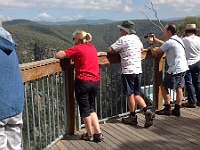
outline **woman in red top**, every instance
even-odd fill
[[[71,47],[62,51],[60,51],[56,54],[56,58],[62,59],[66,58],[70,58],[74,61],[74,65],[76,69],[75,86],[75,91],[76,99],[78,103],[80,112],[80,115],[83,119],[87,131],[88,132],[81,135],[81,139],[89,141],[93,141],[98,142],[102,141],[104,137],[101,133],[101,132],[97,115],[94,109],[95,98],[97,94],[98,86],[98,82],[100,78],[99,73],[99,68],[97,55],[97,51],[94,45],[87,43],[92,40],[92,38],[91,34],[81,30],[77,31],[73,33],[73,38],[74,46]],[[94,135],[93,132],[93,126],[94,128]]]

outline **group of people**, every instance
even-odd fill
[[[162,95],[164,99],[164,105],[165,107],[161,110],[157,111],[156,114],[161,115],[174,115],[178,117],[181,115],[180,110],[181,106],[186,107],[193,108],[200,105],[200,37],[197,36],[197,30],[196,24],[187,24],[185,28],[185,35],[182,39],[176,35],[176,26],[173,24],[167,24],[163,30],[163,35],[166,40],[165,42],[157,38],[154,34],[149,35],[148,40],[151,52],[154,56],[166,53],[167,63],[169,67],[165,74],[161,87],[162,91]],[[170,99],[170,94],[168,89],[176,90],[176,100],[174,109],[171,112]],[[182,103],[183,97],[183,88],[186,87],[187,94],[188,98],[188,103]],[[154,47],[154,41],[161,47],[158,48]]]
[[[98,84],[99,79],[100,81],[99,70],[97,52],[96,47],[88,42],[92,40],[91,34],[86,32],[82,30],[78,30],[73,33],[73,38],[74,46],[58,52],[55,57],[59,59],[69,58],[74,61],[74,67],[76,68],[75,83],[75,94],[78,105],[79,105],[80,115],[85,125],[87,132],[82,134],[81,137],[82,140],[100,142],[105,138],[101,132],[97,115],[94,108],[95,98],[97,94]],[[141,59],[141,52],[143,48],[143,45],[138,36],[133,33],[137,33],[134,29],[135,24],[131,21],[127,20],[122,23],[123,24],[116,26],[120,29],[121,37],[107,49],[107,54],[119,53],[121,57],[122,76],[123,90],[127,98],[130,114],[128,117],[122,118],[123,123],[136,125],[138,124],[135,109],[136,103],[140,106],[144,112],[145,118],[145,122],[144,127],[148,128],[153,125],[153,121],[155,117],[155,114],[153,110],[147,106],[144,100],[140,95],[140,86],[142,74]]]
[[[196,107],[196,105],[200,106],[200,38],[196,35],[197,29],[195,24],[187,24],[185,31],[186,36],[182,39],[175,34],[177,30],[175,24],[167,24],[163,30],[163,35],[166,40],[165,42],[157,38],[154,34],[150,34],[148,37],[149,48],[153,56],[161,56],[165,52],[168,66],[168,69],[165,74],[161,87],[165,107],[161,110],[156,111],[156,114],[161,115],[173,115],[178,117],[181,115],[180,111],[181,105],[184,107]],[[99,70],[97,56],[97,51],[94,45],[88,43],[93,38],[90,34],[84,31],[79,30],[73,33],[74,46],[71,47],[63,51],[59,51],[55,57],[60,59],[67,58],[72,58],[74,61],[74,65],[76,69],[75,90],[76,98],[79,105],[80,114],[85,124],[87,132],[81,135],[81,139],[89,141],[100,141],[104,139],[99,126],[97,114],[95,113],[94,106],[94,102],[97,92],[97,83],[100,79],[99,74]],[[143,45],[140,39],[136,34],[134,23],[130,20],[125,20],[121,25],[117,25],[121,35],[118,40],[111,45],[107,50],[108,55],[115,53],[119,54],[121,58],[121,76],[123,87],[123,92],[127,99],[130,113],[127,117],[122,118],[122,123],[136,125],[138,124],[136,110],[136,103],[143,110],[145,117],[145,122],[144,127],[148,128],[153,125],[153,122],[155,118],[155,113],[153,107],[148,107],[144,100],[140,95],[140,85],[142,76],[141,57],[141,52],[143,49]],[[176,101],[174,109],[171,110],[169,89],[172,89],[176,91]],[[188,94],[188,103],[182,104],[183,96],[183,89],[185,86]],[[159,47],[153,45],[157,43]]]
[[[161,55],[166,52],[167,63],[169,67],[165,74],[161,87],[162,93],[164,100],[164,109],[155,112],[160,115],[170,115],[181,116],[180,107],[196,107],[196,105],[200,106],[200,38],[196,35],[197,29],[195,24],[187,24],[185,31],[186,36],[181,39],[176,34],[176,26],[173,24],[167,24],[163,30],[163,35],[166,40],[165,42],[159,39],[153,34],[148,36],[149,49],[154,56]],[[74,45],[71,47],[56,53],[55,57],[59,59],[69,58],[74,61],[74,67],[76,68],[75,83],[75,94],[77,102],[79,106],[80,113],[86,128],[87,132],[81,135],[81,140],[101,142],[104,138],[100,128],[98,117],[95,111],[95,99],[97,95],[98,87],[98,82],[100,79],[97,51],[94,45],[89,43],[92,39],[92,34],[82,30],[78,30],[73,33],[73,41]],[[9,33],[4,28],[0,26],[0,63],[0,68],[2,73],[0,75],[0,94],[1,92],[0,102],[3,104],[0,110],[0,149],[21,149],[21,138],[22,118],[24,89],[21,77],[16,54],[15,49],[16,44]],[[127,117],[122,118],[122,123],[136,125],[138,124],[136,110],[135,110],[137,103],[143,111],[145,116],[145,122],[144,127],[148,128],[153,125],[153,121],[155,118],[155,113],[152,107],[148,107],[144,100],[140,95],[140,85],[142,76],[141,57],[141,52],[143,49],[143,45],[140,39],[136,34],[134,22],[127,20],[120,25],[117,25],[120,31],[121,37],[107,49],[107,54],[119,53],[121,60],[121,76],[123,87],[123,92],[127,99],[130,113]],[[176,90],[176,103],[174,108],[171,112],[170,99],[170,95],[168,89],[172,89]],[[188,96],[188,103],[182,104],[183,93],[182,90],[186,84]],[[154,47],[155,42],[161,47]]]

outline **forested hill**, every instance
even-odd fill
[[[122,23],[120,22],[116,22],[101,24],[61,24],[45,25],[37,22],[33,22],[28,20],[14,20],[7,22],[3,22],[3,27],[9,31],[12,34],[13,38],[17,43],[17,48],[16,48],[19,59],[19,63],[23,63],[41,60],[48,58],[54,57],[55,52],[59,51],[72,46],[72,34],[75,30],[79,29],[84,30],[90,33],[93,37],[92,43],[95,45],[98,51],[106,51],[107,47],[120,37],[119,29],[115,26]],[[141,39],[146,48],[147,45],[144,37],[147,33],[152,32],[159,36],[158,37],[162,38],[162,33],[160,29],[152,24],[149,20],[133,20],[135,24],[136,28],[137,34]],[[164,21],[163,24],[167,24]]]

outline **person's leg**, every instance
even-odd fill
[[[170,94],[168,90],[165,86],[161,86],[162,94],[164,101],[165,106],[166,105],[170,105]]]
[[[180,117],[181,113],[180,114],[180,109],[183,97],[183,89],[185,85],[185,81],[184,79],[185,73],[179,73],[181,74],[177,74],[175,77],[175,81],[176,95],[176,102],[175,107],[172,111],[172,115],[174,115],[178,117]]]
[[[94,129],[94,133],[97,134],[101,133],[99,122],[98,117],[96,113],[97,112],[94,112],[90,114],[92,122],[93,127]]]
[[[161,115],[170,115],[171,113],[170,99],[170,95],[168,91],[167,87],[163,86],[161,86],[162,94],[164,101],[164,106],[165,106],[162,110],[156,111],[156,114]]]
[[[191,104],[195,104],[196,103],[195,96],[195,91],[193,86],[192,75],[190,70],[186,72],[185,79],[185,84],[188,97],[188,103]],[[187,106],[187,104],[184,105],[183,103],[183,106]]]
[[[94,133],[97,134],[101,133],[99,122],[98,117],[95,111],[95,101],[98,89],[98,82],[91,82],[90,85],[91,83],[91,88],[88,94],[89,96],[90,113],[92,124],[92,125],[94,129]]]
[[[181,113],[180,115],[180,108],[182,101],[183,97],[183,93],[182,88],[177,88],[176,91],[176,101],[174,109],[172,111],[172,115],[174,115],[178,117],[180,117]]]
[[[193,80],[194,78],[194,83],[193,84],[195,88],[195,91],[197,102],[200,103],[200,71],[194,75]]]
[[[135,102],[142,108],[148,107],[147,106],[143,98],[139,95],[135,95]]]
[[[191,67],[194,67],[192,68],[191,69],[192,76],[193,82],[193,84],[195,88],[195,92],[198,106],[200,106],[200,61],[199,61]]]
[[[98,82],[93,82],[92,85],[91,92],[89,94],[90,110],[91,113],[90,114],[91,118],[94,131],[93,137],[93,141],[96,142],[101,142],[104,138],[103,134],[101,132],[98,118],[97,113],[95,111],[95,99],[97,94],[98,88]]]
[[[93,140],[95,142],[101,142],[104,138],[103,134],[101,132],[99,122],[98,117],[96,113],[97,112],[92,112],[90,115],[92,119],[92,124],[94,129]]]
[[[130,115],[128,117],[122,118],[122,122],[126,124],[138,125],[136,124],[138,124],[137,120],[137,116],[135,110],[135,101],[134,94],[130,94],[132,95],[127,96],[127,100],[130,113]]]
[[[92,120],[90,114],[90,108],[88,92],[91,86],[90,81],[80,80],[76,78],[75,81],[75,93],[77,102],[79,106],[80,114],[81,118],[82,118],[85,125],[85,127],[87,131],[87,133],[82,134],[81,139],[89,141],[93,140],[92,139],[93,132],[92,131]]]
[[[175,79],[173,75],[171,74],[166,73],[163,81],[162,82],[161,90],[162,92],[162,96],[164,100],[164,106],[165,106],[162,110],[156,111],[156,114],[161,115],[170,115],[171,113],[170,98],[170,94],[168,90],[168,88],[170,89],[174,89],[174,83]]]
[[[7,136],[5,132],[5,127],[7,123],[7,120],[9,119],[3,119],[5,120],[1,120],[0,123],[0,150],[8,150],[7,145]]]
[[[9,119],[5,128],[5,132],[7,136],[7,145],[9,150],[21,150],[22,148],[21,149],[22,137],[21,138],[22,130],[23,123],[22,118],[22,113],[21,113],[17,115],[12,117]]]
[[[153,121],[155,118],[155,113],[153,109],[149,109],[146,104],[144,100],[140,95],[136,95],[135,98],[136,103],[143,109],[145,117],[145,122],[144,127],[147,128],[148,128],[153,125]]]
[[[133,86],[135,87],[132,88],[134,92],[134,96],[133,94],[134,98],[134,102],[137,104],[143,109],[147,107],[146,103],[142,97],[141,96],[141,86],[140,88],[142,75],[140,72],[140,74],[136,74],[133,82],[134,82]],[[135,105],[134,103],[134,107],[135,109]],[[145,110],[146,112],[146,109]]]
[[[147,128],[148,128],[153,125],[153,120],[155,119],[155,115],[154,110],[151,109],[147,107],[146,103],[142,97],[140,96],[141,92],[140,89],[141,89],[140,85],[142,76],[142,74],[137,74],[134,81],[134,93],[135,97],[134,95],[135,103],[136,103],[143,109],[145,117],[145,122],[144,127]]]
[[[137,116],[135,112],[135,100],[133,92],[134,94],[134,83],[135,75],[133,74],[122,74],[122,80],[123,86],[124,90],[123,88],[124,95],[126,95],[127,100],[130,113],[131,114],[127,117],[126,118],[122,118],[122,122],[126,124],[131,124],[136,125],[138,124],[137,120]]]
[[[85,125],[85,127],[87,131],[88,136],[92,136],[93,135],[92,128],[93,130],[92,124],[92,120],[91,116],[87,116],[89,117],[83,117],[83,121]]]
[[[135,110],[135,103],[134,92],[134,88],[135,84],[134,86],[135,75],[133,74],[122,74],[122,78],[123,88],[124,96],[125,94],[127,99],[128,105],[130,112],[134,112]]]
[[[130,94],[132,95],[127,96],[128,105],[130,112],[134,112],[135,110],[135,101],[134,94]]]
[[[181,105],[183,97],[183,93],[182,88],[177,88],[176,91],[176,103],[177,105]]]

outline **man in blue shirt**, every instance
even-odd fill
[[[23,125],[22,118],[22,114],[24,103],[24,86],[22,80],[18,62],[18,60],[15,49],[16,45],[15,41],[12,38],[11,34],[2,27],[2,24],[0,20],[0,150],[21,150],[21,139],[22,123]]]

